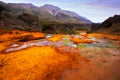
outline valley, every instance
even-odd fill
[[[72,11],[66,10],[50,4],[46,4],[42,6],[36,6],[30,3],[7,3],[0,1],[0,80],[120,80],[120,23],[120,14],[115,14],[104,21],[99,23],[95,23],[88,19]],[[95,14],[94,11],[86,11],[89,13],[84,12],[84,8],[82,11],[86,14],[92,16],[89,12],[91,12]],[[97,21],[98,16],[94,15]],[[87,7],[91,5],[87,3]],[[105,2],[102,0],[96,0],[99,1]],[[106,15],[100,15],[101,17]],[[106,8],[106,6],[103,7]],[[79,5],[74,5],[77,6]],[[97,8],[99,7],[94,7]],[[108,8],[111,9],[113,8]]]

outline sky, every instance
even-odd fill
[[[42,6],[46,4],[51,4],[55,6],[57,6],[63,9],[73,11],[80,15],[81,16],[85,17],[93,22],[99,23],[97,22],[102,22],[106,19],[112,16],[116,15],[120,15],[120,0],[0,0],[7,3],[31,3],[36,6]]]

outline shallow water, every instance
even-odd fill
[[[63,40],[65,39],[59,40],[61,41],[54,42],[46,40],[48,38],[52,37],[54,35],[52,34],[48,34],[46,37],[46,39],[39,40],[37,40],[25,42],[20,46],[18,45],[20,44],[12,44],[10,48],[4,51],[6,52],[10,52],[19,50],[27,48],[33,46],[51,46],[52,45],[57,47],[58,46],[70,46],[78,48],[77,47],[79,48],[80,46],[80,48],[83,47],[83,48],[86,47],[90,48],[91,46],[91,48],[94,47],[109,48],[120,48],[120,45],[116,43],[120,41],[115,41],[107,39],[99,39],[95,37],[89,37],[88,39],[95,41],[94,42],[90,44],[86,43],[76,44],[72,42],[71,42],[67,44],[68,45],[64,44]],[[77,36],[78,38],[78,35],[74,35],[75,38]],[[68,38],[70,37],[68,36],[67,36]],[[77,46],[79,45],[79,47]]]

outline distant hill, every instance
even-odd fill
[[[107,19],[102,23],[100,24],[96,24],[95,26],[95,23],[92,27],[93,32],[103,33],[110,34],[120,35],[120,15],[114,15],[114,16]]]
[[[52,32],[51,30],[52,33],[53,29],[55,33],[60,33],[62,30],[66,30],[66,29],[64,29],[64,27],[67,27],[68,32],[67,30],[67,33],[73,33],[72,29],[68,29],[69,28],[75,28],[77,27],[77,29],[81,29],[82,26],[82,29],[84,29],[83,27],[85,26],[85,30],[86,28],[90,28],[90,24],[92,23],[91,21],[81,16],[80,16],[74,12],[60,9],[60,8],[49,4],[43,5],[45,6],[38,7],[31,4],[19,3],[20,4],[16,3],[5,3],[0,1],[0,28],[9,29],[19,29],[23,30],[38,31],[45,30],[45,32],[49,32],[49,30],[49,26],[51,29],[53,28]],[[69,24],[73,26],[69,27],[68,23]],[[59,26],[61,27],[57,28],[55,27]],[[56,30],[57,29],[58,32],[55,32]],[[61,29],[59,32],[58,29]],[[48,28],[46,28],[46,24],[47,26]],[[78,28],[79,26],[80,28]],[[65,32],[66,32],[66,31],[63,31]],[[77,23],[77,26],[76,25]],[[71,32],[70,31],[71,30]]]

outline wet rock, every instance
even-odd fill
[[[18,47],[20,45],[18,44],[15,44],[11,45],[11,47]]]
[[[50,38],[54,35],[52,34],[48,34],[47,33],[46,38]]]

